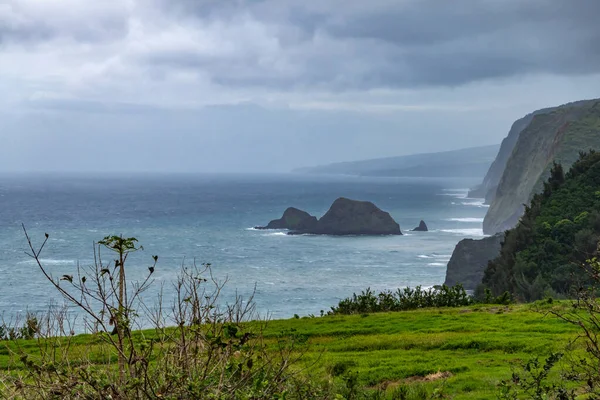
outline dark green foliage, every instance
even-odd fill
[[[488,288],[495,297],[507,291],[520,301],[532,301],[551,296],[567,296],[575,282],[585,282],[587,278],[581,265],[595,254],[600,236],[600,153],[593,151],[588,153],[581,153],[578,161],[574,163],[570,171],[566,175],[561,165],[555,163],[542,193],[534,195],[519,224],[513,229],[506,232],[506,236],[499,256],[490,262],[484,274],[483,285],[477,292],[480,296],[483,292],[483,288]]]
[[[413,289],[408,287],[404,289],[398,289],[396,292],[388,291],[381,292],[377,295],[368,288],[359,295],[353,294],[353,296],[340,301],[337,307],[332,307],[331,314],[356,314],[380,312],[413,310],[421,308],[442,307],[459,307],[469,305],[473,303],[473,298],[467,294],[462,285],[459,284],[452,287],[442,286],[424,290],[419,286]]]

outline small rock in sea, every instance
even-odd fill
[[[411,231],[420,231],[427,232],[428,230],[428,228],[426,224],[423,220],[421,220],[418,226]]]

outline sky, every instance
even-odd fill
[[[0,0],[0,171],[157,172],[285,172],[294,168],[335,162],[448,150],[499,143],[506,135],[513,121],[536,109],[600,96],[600,0],[101,0]]]

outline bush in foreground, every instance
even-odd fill
[[[131,282],[126,279],[127,259],[131,253],[142,249],[135,238],[108,236],[95,246],[95,264],[88,268],[77,268],[73,273],[56,277],[43,266],[40,256],[48,237],[39,249],[35,249],[25,231],[30,246],[31,256],[49,282],[65,299],[68,306],[77,308],[85,317],[86,329],[91,335],[75,336],[65,308],[51,310],[42,318],[29,318],[23,328],[1,332],[12,359],[10,369],[0,372],[0,398],[13,399],[278,399],[329,398],[330,387],[304,378],[305,374],[292,368],[302,358],[305,340],[293,333],[282,333],[275,342],[266,343],[262,334],[266,321],[257,320],[253,300],[237,297],[233,303],[223,307],[220,294],[224,284],[213,277],[210,265],[182,267],[175,283],[175,299],[171,305],[165,303],[160,295],[159,302],[151,307],[145,304],[140,295],[152,284],[158,257],[154,256],[143,282]],[[141,317],[152,322],[152,329],[144,331],[135,330]],[[114,260],[107,264],[100,255],[107,249],[114,255]]]

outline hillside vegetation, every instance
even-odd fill
[[[499,256],[488,264],[483,280],[483,286],[490,289],[497,295],[506,291],[511,292],[518,300],[527,301],[539,299],[547,295],[568,295],[573,283],[585,283],[587,275],[583,267],[584,262],[595,255],[600,237],[600,153],[593,151],[581,154],[580,159],[573,164],[570,171],[565,174],[561,164],[554,164],[548,181],[544,183],[542,192],[535,195],[516,228],[508,231]],[[584,135],[575,135],[578,126],[587,131],[592,121],[583,119],[572,125],[572,135],[580,139]],[[568,146],[584,146],[580,141],[570,141]]]
[[[513,369],[533,357],[545,358],[552,351],[562,351],[576,331],[576,327],[546,313],[550,308],[561,309],[569,304],[541,304],[537,305],[491,306],[473,306],[458,308],[424,309],[405,312],[307,318],[270,321],[262,334],[271,354],[280,352],[282,338],[294,336],[298,343],[293,367],[299,374],[330,388],[319,392],[319,398],[339,399],[343,398],[416,399],[434,398],[471,399],[496,399],[501,380],[510,380]],[[20,374],[27,370],[17,355],[10,354],[17,346],[11,342],[4,346],[0,344],[0,372],[0,393],[7,373]],[[71,340],[71,352],[82,357],[95,353],[102,343],[94,335],[80,335]],[[17,345],[34,357],[40,351],[36,340],[22,340]],[[136,340],[151,342],[157,334],[152,330],[135,334]],[[107,368],[112,360],[95,357],[96,368]],[[295,398],[291,392],[284,398]]]

